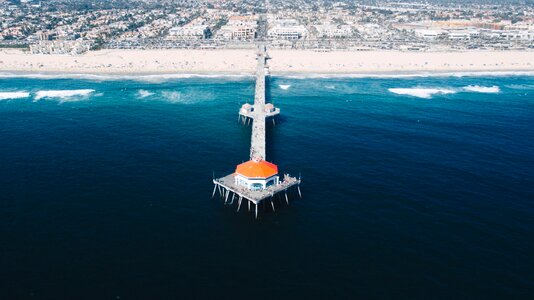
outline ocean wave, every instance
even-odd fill
[[[534,88],[534,84],[509,84],[511,85],[506,85],[506,87],[511,89],[518,90],[533,90]]]
[[[181,103],[186,102],[182,99],[182,95],[180,92],[176,91],[162,91],[161,94],[165,101],[172,103]]]
[[[197,104],[212,101],[216,99],[215,95],[209,91],[205,91],[198,89],[190,90],[192,89],[185,89],[180,91],[172,90],[163,90],[156,95],[159,97],[152,97],[158,100],[163,101],[174,104]]]
[[[438,94],[453,94],[457,92],[451,89],[435,88],[391,88],[387,90],[389,91],[396,94],[403,95],[407,95],[422,98],[428,99],[432,97],[433,95]]]
[[[119,74],[96,74],[74,73],[18,73],[0,72],[0,78],[19,78],[42,79],[79,79],[95,81],[120,81],[125,80],[138,81],[152,83],[160,83],[177,79],[200,78],[233,78],[238,79],[252,77],[252,75],[243,73],[237,74],[224,73],[208,74],[183,73],[169,74],[127,74],[123,75]]]
[[[37,101],[44,98],[52,98],[60,99],[60,101],[75,101],[79,100],[84,99],[96,90],[88,89],[81,89],[79,90],[44,90],[36,92],[34,99]]]
[[[154,93],[146,90],[139,90],[137,93],[138,98],[142,99],[150,96],[154,95]]]
[[[156,74],[101,74],[79,73],[24,73],[0,72],[0,78],[20,78],[43,79],[80,79],[98,81],[115,81],[128,80],[155,83],[165,82],[178,79],[197,78],[220,78],[235,79],[250,78],[254,76],[249,73],[217,73],[213,74],[197,73],[178,73]],[[397,72],[353,73],[301,73],[281,72],[271,77],[296,79],[325,78],[402,78],[427,77],[476,77],[485,76],[489,77],[510,76],[534,76],[534,71],[453,71],[419,72],[416,71],[412,72]]]
[[[320,79],[339,78],[403,78],[440,77],[492,77],[515,76],[534,76],[534,71],[468,71],[446,72],[415,72],[394,72],[372,73],[283,73],[273,74],[272,77],[278,78],[301,79],[311,79],[316,78]]]
[[[27,98],[31,95],[30,94],[29,92],[0,92],[0,100],[5,100],[16,99]]]
[[[279,85],[280,88],[284,90],[286,90],[290,88],[292,86],[290,85]]]
[[[462,88],[464,89],[464,90],[472,92],[485,93],[498,93],[500,92],[500,88],[497,86],[493,86],[489,87],[474,85],[470,85]]]

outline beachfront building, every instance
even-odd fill
[[[438,37],[446,35],[446,33],[444,30],[436,29],[429,29],[423,28],[425,29],[415,29],[414,31],[415,35],[424,39],[429,40],[434,40],[438,39]]]
[[[465,29],[456,29],[454,30],[449,30],[447,34],[449,40],[469,40],[471,37],[471,33],[469,30]]]
[[[353,34],[353,30],[351,26],[349,25],[324,24],[323,24],[319,25],[313,25],[313,28],[316,30],[318,39],[319,38],[344,38],[351,37]]]
[[[268,30],[268,34],[269,38],[273,39],[292,40],[296,40],[307,37],[308,32],[305,26],[301,25],[297,20],[293,19],[280,19],[275,21],[275,25]]]
[[[91,42],[82,40],[68,41],[59,40],[55,41],[41,41],[38,43],[30,45],[30,53],[35,54],[61,54],[78,55],[86,52],[90,50],[91,46]]]
[[[169,30],[169,37],[176,39],[183,40],[199,40],[205,38],[209,32],[209,27],[205,25],[187,25],[180,27],[174,27]]]
[[[258,25],[257,16],[233,16],[229,18],[228,23],[221,27],[218,32],[218,35],[222,38],[226,40],[250,40],[255,38],[257,27]]]
[[[263,160],[251,160],[240,164],[236,167],[234,183],[239,186],[244,187],[250,190],[261,190],[265,189],[270,186],[277,185],[279,182],[278,168],[277,165],[271,163]]]

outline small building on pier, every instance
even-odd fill
[[[250,190],[261,190],[265,189],[270,186],[278,185],[279,181],[278,169],[277,165],[271,163],[263,160],[251,160],[240,164],[236,167],[235,176],[235,184],[246,188]]]
[[[254,110],[254,106],[248,103],[244,103],[246,104],[243,104],[240,110],[240,113],[244,115],[252,113]]]
[[[269,103],[265,104],[265,112],[268,114],[275,112],[276,110],[273,104],[272,103]]]

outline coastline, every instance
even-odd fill
[[[21,71],[0,71],[0,80],[6,78],[20,78],[47,79],[76,79],[102,81],[113,81],[124,80],[143,81],[156,83],[176,79],[199,78],[252,78],[255,76],[250,73],[235,73],[221,72],[217,73],[211,72],[182,73],[178,72],[174,73],[91,73],[69,72],[51,71],[43,72]],[[359,73],[341,72],[308,73],[302,72],[287,72],[271,73],[271,77],[276,78],[302,79],[353,78],[412,78],[435,77],[482,77],[527,76],[534,76],[534,70],[474,70],[472,71],[452,70],[447,72],[437,71],[428,71],[424,72],[412,71],[357,72]]]
[[[304,50],[270,50],[269,68],[273,76],[290,77],[384,77],[451,76],[475,74],[486,75],[502,75],[513,74],[534,75],[534,51],[480,51],[458,52],[420,52],[374,51],[359,52],[343,51],[319,52]],[[130,77],[156,77],[177,78],[196,77],[249,76],[253,75],[256,63],[254,49],[218,50],[99,50],[76,56],[62,55],[36,55],[24,53],[20,50],[10,49],[1,49],[0,54],[0,77],[32,76],[45,78],[62,76],[75,77],[115,77],[119,78]]]

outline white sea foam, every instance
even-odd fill
[[[117,74],[94,74],[72,73],[18,73],[0,72],[0,78],[20,78],[43,79],[61,79],[68,78],[89,80],[96,81],[113,81],[128,80],[155,83],[160,83],[172,80],[192,78],[217,78],[238,79],[250,77],[253,75],[243,73],[241,74],[228,74],[224,73],[208,74],[181,73],[171,74],[127,74],[123,75]]]
[[[396,94],[403,95],[408,95],[416,97],[428,99],[432,97],[433,95],[438,94],[453,94],[457,92],[451,89],[437,88],[391,88],[387,90],[389,91]]]
[[[292,86],[290,85],[279,85],[280,88],[284,90],[286,90],[290,88]]]
[[[34,98],[36,101],[45,98],[58,99],[62,102],[67,101],[75,101],[84,99],[96,90],[89,89],[81,89],[79,90],[43,90],[37,92]]]
[[[31,95],[30,94],[29,92],[0,92],[0,100],[5,100],[16,99],[27,98]]]
[[[186,104],[184,105],[192,104],[196,104],[208,101],[212,101],[217,99],[214,93],[210,91],[206,91],[201,89],[186,89],[188,88],[179,91],[173,90],[164,90],[157,94],[158,97],[153,97],[156,99],[170,103],[177,104]]]
[[[493,86],[489,87],[474,85],[471,85],[463,87],[464,90],[472,92],[485,93],[498,93],[500,92],[500,88],[497,86]]]
[[[182,98],[182,94],[180,92],[176,91],[162,91],[161,94],[164,99],[165,100],[171,103],[179,103],[184,102]]]
[[[47,79],[54,79],[69,78],[99,81],[106,81],[129,80],[155,83],[164,82],[177,79],[196,78],[222,78],[233,79],[249,78],[253,76],[248,73],[227,73],[205,74],[186,73],[164,74],[96,74],[74,73],[22,73],[0,72],[0,78],[24,78]],[[497,77],[502,76],[534,76],[534,71],[468,71],[446,72],[394,72],[372,73],[288,73],[282,72],[271,76],[278,77],[298,79],[319,78],[402,78],[425,77],[473,77],[484,76],[488,77],[493,76]]]
[[[154,93],[146,90],[140,90],[137,92],[138,98],[142,99],[153,95],[154,95]]]
[[[506,87],[511,89],[518,90],[533,90],[534,88],[534,84],[509,84],[511,85],[506,85]]]
[[[409,78],[442,77],[492,77],[515,76],[534,76],[534,71],[468,71],[446,72],[419,72],[415,71],[413,72],[394,72],[372,73],[281,73],[272,75],[273,77],[297,79],[321,78],[325,79],[332,78]]]

